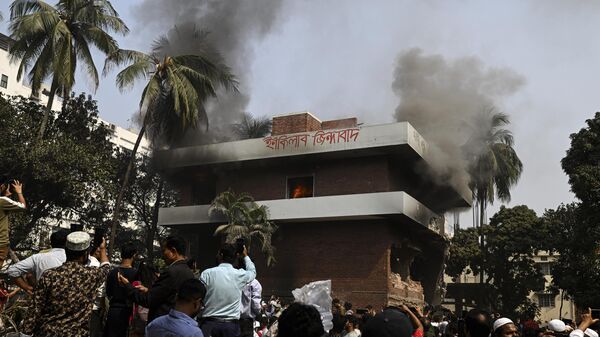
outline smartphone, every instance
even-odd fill
[[[243,254],[245,243],[245,239],[243,238],[238,238],[236,241],[236,250],[239,255]]]
[[[72,232],[83,231],[83,224],[77,223],[72,223],[70,226],[70,231]]]
[[[591,314],[593,319],[600,319],[600,309],[591,309]]]
[[[98,247],[101,245],[106,232],[107,231],[103,228],[97,228],[95,229],[94,238],[94,242],[93,240],[94,247]]]

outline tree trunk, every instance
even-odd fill
[[[560,290],[559,290],[561,293],[560,300],[561,300],[559,312],[559,319],[562,320],[562,316],[564,300],[564,291]]]
[[[484,277],[485,267],[484,269],[485,261],[485,256],[484,231],[484,227],[485,205],[486,203],[484,198],[480,198],[479,205],[480,211],[479,217],[480,245],[481,255],[482,261],[481,259],[480,278],[480,284],[484,284]]]
[[[108,248],[109,254],[114,248],[114,240],[117,232],[118,220],[125,192],[129,185],[130,176],[135,164],[136,156],[139,146],[146,130],[146,126],[145,122],[139,133],[131,155],[119,193],[115,202],[111,223],[111,231],[109,244]]]
[[[42,140],[46,130],[50,114],[51,115],[53,102],[55,98],[56,87],[54,83],[53,83],[50,90],[51,90],[49,96],[46,108],[43,115],[42,120],[38,134],[37,139],[38,144]]]
[[[146,247],[149,261],[153,261],[154,257],[154,240],[156,236],[158,221],[158,216],[161,200],[162,202],[162,195],[164,188],[164,180],[160,177],[159,185],[157,191],[156,199],[153,211],[150,227],[147,234],[146,239]]]

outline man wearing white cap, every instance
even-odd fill
[[[562,321],[558,319],[552,319],[548,324],[548,330],[559,336],[564,334],[566,331],[566,324]]]
[[[520,335],[517,328],[513,321],[507,318],[501,318],[496,320],[493,324],[493,337],[515,337]]]
[[[66,251],[66,261],[62,266],[46,271],[40,279],[33,295],[31,309],[23,324],[23,333],[36,337],[65,336],[80,336],[85,337],[89,336],[89,323],[97,288],[105,281],[110,269],[109,260],[106,254],[106,246],[104,239],[100,247],[100,256],[101,264],[100,268],[91,268],[84,265],[87,261],[91,238],[86,232],[73,232],[67,236]]]
[[[590,329],[590,325],[591,326],[599,322],[599,319],[594,319],[593,320],[590,307],[582,313],[581,318],[581,322],[576,330],[570,333],[569,337],[585,337],[583,336],[592,337],[599,337],[598,333],[594,330]]]

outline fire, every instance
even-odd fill
[[[312,195],[312,189],[310,189],[307,187],[302,185],[298,185],[293,189],[291,198],[296,198],[311,197]]]

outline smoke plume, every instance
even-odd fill
[[[414,48],[407,51],[400,55],[397,61],[392,89],[401,100],[395,111],[395,118],[399,121],[409,121],[426,139],[430,145],[432,165],[435,175],[443,180],[449,180],[454,183],[468,183],[468,177],[465,173],[466,165],[461,148],[474,134],[478,128],[486,127],[481,122],[481,114],[487,110],[502,107],[502,101],[518,91],[525,82],[523,77],[510,69],[487,67],[477,57],[470,57],[448,60],[441,55],[425,55],[422,50]]]
[[[282,1],[278,0],[169,0],[144,0],[137,10],[138,22],[144,22],[146,31],[157,37],[166,34],[169,40],[169,50],[182,53],[212,50],[221,55],[240,83],[240,93],[219,92],[218,99],[207,102],[206,106],[209,125],[208,131],[201,126],[196,130],[189,131],[179,146],[226,141],[232,136],[231,125],[240,121],[250,99],[251,89],[247,85],[253,58],[253,49],[276,25],[282,9]],[[209,34],[199,39],[198,32],[205,32]]]

